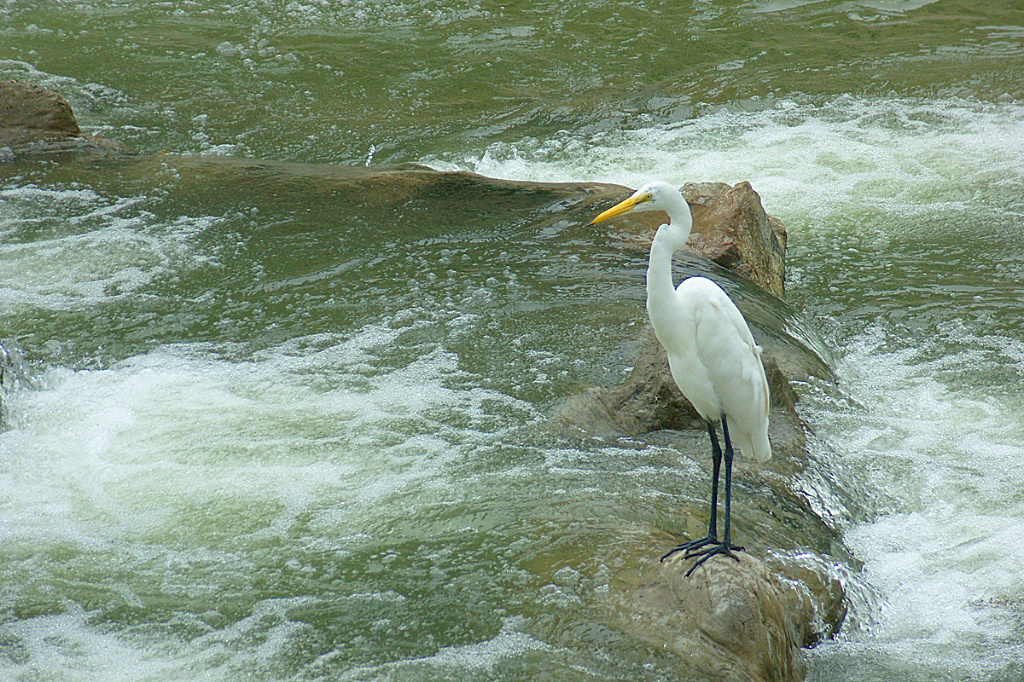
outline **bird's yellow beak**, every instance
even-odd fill
[[[626,213],[634,209],[637,205],[645,202],[650,199],[649,195],[643,195],[639,196],[633,195],[595,217],[587,226],[599,223]]]

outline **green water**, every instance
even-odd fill
[[[792,484],[837,529],[864,568],[851,579],[850,620],[838,637],[807,653],[810,680],[1021,679],[1023,420],[1024,335],[1019,324],[1024,276],[1024,11],[1008,2],[591,2],[525,3],[261,1],[257,2],[10,2],[0,4],[0,77],[36,81],[65,95],[86,131],[117,139],[144,156],[129,163],[93,156],[55,155],[0,163],[0,336],[22,347],[35,380],[6,388],[0,460],[0,676],[11,680],[459,679],[676,679],[682,665],[613,628],[615,575],[683,529],[680,501],[703,494],[706,473],[658,442],[597,440],[548,429],[548,411],[586,385],[615,383],[629,370],[632,343],[643,326],[643,256],[543,201],[475,213],[449,201],[425,204],[383,196],[318,196],[302,166],[273,166],[245,178],[181,167],[180,154],[361,167],[413,162],[513,179],[639,183],[646,179],[749,181],[789,230],[787,297],[838,351],[839,390],[799,384],[816,465]],[[756,490],[758,473],[742,470],[738,484]]]

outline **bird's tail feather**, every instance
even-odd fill
[[[770,442],[767,433],[767,429],[761,434],[756,435],[752,440],[752,454],[754,459],[760,463],[764,463],[768,461],[772,455]]]
[[[771,447],[766,428],[762,433],[748,434],[737,433],[734,437],[735,443],[739,448],[744,457],[751,457],[759,463],[767,462],[772,457]],[[730,432],[733,433],[733,428],[730,424]]]

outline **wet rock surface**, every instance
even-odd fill
[[[5,156],[9,159],[23,153],[41,153],[78,147],[96,149],[118,150],[120,146],[115,142],[83,134],[70,105],[61,95],[36,84],[14,80],[10,81],[0,81],[0,150],[6,150]]]
[[[21,145],[40,139],[62,139],[81,135],[81,131],[70,106],[62,96],[34,84],[17,81],[0,82],[0,145],[7,146]]]
[[[785,280],[785,252],[787,233],[781,221],[767,214],[758,195],[747,181],[731,187],[724,183],[687,184],[683,189],[696,225],[700,226],[689,243],[693,250],[719,265],[732,270],[776,296],[783,297]]]
[[[669,650],[686,659],[695,673],[708,680],[790,681],[803,679],[804,671],[801,648],[809,637],[808,627],[813,609],[807,596],[785,586],[762,562],[746,553],[739,553],[736,560],[719,557],[699,568],[689,577],[684,577],[690,563],[679,553],[661,562],[655,562],[632,592],[635,615],[629,628],[636,637]]]

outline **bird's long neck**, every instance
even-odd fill
[[[671,310],[675,294],[675,289],[672,276],[672,257],[675,251],[684,246],[691,232],[692,222],[688,205],[680,198],[682,205],[669,212],[670,222],[659,228],[652,243],[647,274],[647,308],[656,332],[660,329],[660,312]]]
[[[672,258],[675,251],[679,248],[678,241],[672,238],[668,231],[672,229],[670,225],[662,225],[658,230],[651,247],[647,275],[647,288],[648,302],[663,295],[670,295],[675,291],[672,276]]]

